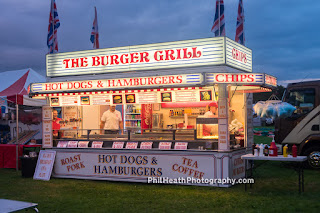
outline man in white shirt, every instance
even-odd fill
[[[118,134],[120,127],[122,130],[123,126],[122,117],[120,112],[114,108],[116,108],[116,106],[111,104],[110,109],[103,113],[102,117],[101,118],[100,128],[101,130],[101,134],[103,134],[102,128],[103,129],[105,129],[105,134]]]
[[[208,110],[204,115],[204,117],[210,117],[217,118],[218,116],[218,104],[216,102],[212,102],[207,106]]]

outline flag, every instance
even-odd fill
[[[97,13],[96,6],[95,9],[95,18],[94,18],[92,30],[90,39],[93,44],[93,48],[98,49],[99,47],[99,35],[98,28]]]
[[[219,36],[225,36],[225,27],[224,10],[224,4],[223,0],[216,0],[216,6],[215,17],[213,25],[211,31],[213,31],[214,32],[216,37]]]
[[[236,32],[235,41],[243,45],[245,44],[244,26],[244,14],[243,1],[241,0],[239,0],[238,13],[237,17]]]
[[[47,44],[49,51],[49,53],[54,53],[58,52],[58,48],[57,33],[57,29],[59,28],[60,24],[56,5],[55,0],[51,0],[51,6],[49,20],[48,31]]]

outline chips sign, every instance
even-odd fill
[[[248,72],[252,72],[252,51],[244,46],[237,43],[226,37],[215,37],[211,38],[199,39],[151,44],[122,47],[102,49],[89,50],[65,53],[49,54],[46,57],[47,71],[47,76],[50,77],[91,74],[98,74],[116,72],[138,71],[147,70],[164,69],[188,67],[226,65]]]

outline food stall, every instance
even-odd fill
[[[47,55],[47,82],[31,84],[29,96],[36,99],[47,99],[48,106],[43,107],[43,147],[57,152],[53,172],[53,177],[137,182],[168,183],[228,187],[233,184],[213,181],[220,179],[238,179],[244,177],[244,161],[240,158],[253,143],[252,114],[252,93],[269,91],[277,85],[276,78],[265,73],[252,73],[252,51],[226,37],[211,38],[143,45],[52,54]],[[111,106],[115,104],[122,117],[124,127],[115,134],[103,134],[100,128],[101,115]],[[60,119],[60,130],[52,129],[52,109],[58,110]],[[209,103],[216,103],[218,107],[218,115],[214,117],[205,116]],[[59,131],[59,137],[53,137],[52,131]]]

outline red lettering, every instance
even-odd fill
[[[131,59],[130,63],[135,63],[139,62],[139,58],[138,53],[130,53]]]
[[[118,55],[111,55],[110,58],[110,65],[117,64],[119,64],[118,57]]]
[[[240,81],[243,82],[244,82],[244,80],[248,77],[245,75],[241,75],[240,77]]]
[[[163,59],[163,57],[162,52],[164,51],[156,51],[154,54],[154,59],[157,61],[162,61]],[[161,55],[158,55],[159,54]]]
[[[100,59],[97,55],[96,58],[94,55],[92,58],[92,66],[99,66],[100,64]]]
[[[149,77],[148,80],[148,85],[153,85],[154,84],[153,80],[154,82],[154,78]]]
[[[155,77],[155,84],[161,84],[161,77]]]
[[[201,57],[201,51],[197,51],[197,47],[194,47],[192,48],[193,52],[193,58],[197,58]]]
[[[87,58],[85,56],[84,58],[80,58],[81,66],[82,67],[87,67],[88,66],[87,62]]]
[[[70,59],[65,59],[64,61],[63,59],[63,64],[65,64],[65,67],[66,69],[69,68],[69,63]]]
[[[167,76],[163,76],[162,79],[162,84],[167,84],[168,82],[167,83],[168,77]]]
[[[138,86],[139,84],[139,79],[136,78],[132,80],[134,80],[134,86]]]
[[[129,63],[129,59],[128,54],[122,54],[120,57],[120,61],[122,64],[126,64]]]
[[[93,84],[92,86],[92,81],[88,81],[88,87],[86,88],[92,88]]]
[[[177,55],[176,59],[181,59],[181,49],[177,49],[176,52],[177,50]]]
[[[144,52],[140,53],[140,62],[149,62],[150,61],[149,57],[149,53],[147,52]]]
[[[175,60],[174,54],[174,50],[165,50],[166,56],[165,60]]]
[[[108,57],[110,56],[101,56],[101,65],[105,66],[108,65]],[[106,61],[106,62],[105,63],[105,61]]]
[[[254,82],[254,75],[250,74],[249,76],[248,74],[248,82]]]
[[[71,59],[71,68],[79,67],[79,59]]]
[[[182,83],[183,79],[182,80],[182,76],[177,76],[176,79],[177,77],[176,81],[177,79],[176,83]]]
[[[173,76],[169,76],[169,84],[174,84],[175,83],[174,80],[175,77]]]
[[[129,80],[125,79],[124,80],[124,86],[132,86],[132,79]]]
[[[188,59],[192,57],[192,53],[190,52],[188,52],[188,48],[185,48],[183,49],[184,57],[182,58],[187,59]]]

